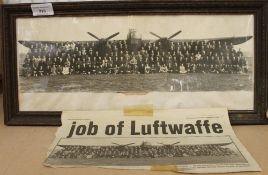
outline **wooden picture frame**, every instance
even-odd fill
[[[268,54],[267,43],[268,30],[267,26],[268,22],[268,5],[267,1],[242,0],[234,1],[227,0],[209,1],[202,0],[178,1],[168,1],[154,0],[149,2],[139,1],[110,1],[67,3],[53,3],[54,16],[46,16],[46,18],[57,17],[68,17],[75,16],[79,17],[86,16],[98,16],[143,15],[171,15],[175,14],[180,15],[235,15],[249,14],[254,16],[254,56],[255,60],[254,67],[254,83],[253,87],[254,96],[253,98],[254,102],[252,110],[229,110],[231,124],[267,124],[266,112],[268,108]],[[3,51],[2,55],[3,61],[3,85],[4,105],[5,125],[60,125],[60,111],[19,111],[18,77],[19,71],[17,67],[17,52],[16,19],[23,18],[33,18],[30,4],[20,4],[18,5],[3,5],[2,10],[3,14],[2,17]],[[33,17],[36,18],[43,18],[41,17]]]

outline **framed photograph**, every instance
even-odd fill
[[[148,2],[138,1],[89,2],[77,3],[53,3],[54,15],[33,17],[30,4],[12,5],[3,5],[3,67],[5,123],[9,125],[59,125],[61,112],[67,110],[110,110],[121,109],[125,106],[151,104],[156,109],[217,107],[226,107],[229,111],[231,124],[264,124],[268,122],[266,118],[268,89],[267,32],[267,1],[213,1],[204,1],[199,1],[153,1]]]

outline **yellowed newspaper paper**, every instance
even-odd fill
[[[227,109],[219,108],[209,108],[205,109],[184,109],[158,110],[154,111],[153,116],[148,117],[134,116],[125,116],[123,111],[65,111],[62,115],[62,126],[58,129],[55,139],[50,148],[46,159],[43,165],[54,167],[68,167],[95,166],[107,168],[130,169],[140,169],[153,170],[162,167],[172,167],[173,171],[192,173],[218,173],[248,171],[261,171],[260,167],[236,137],[230,125]]]

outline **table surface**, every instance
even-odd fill
[[[55,175],[53,174],[62,175],[71,175],[75,174],[84,175],[82,174],[111,175],[142,175],[146,174],[151,175],[155,175],[159,174],[166,175],[176,174],[173,172],[144,171],[142,170],[115,170],[92,167],[78,168],[54,168],[44,167],[42,164],[46,156],[47,150],[54,138],[57,127],[29,127],[7,126],[3,125],[3,114],[2,95],[0,95],[0,175],[20,175],[18,174],[27,175]],[[253,172],[233,173],[236,175],[268,175],[268,125],[258,125],[253,126],[233,126],[234,130],[240,140],[260,165],[263,171],[261,172]]]

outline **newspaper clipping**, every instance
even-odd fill
[[[67,111],[62,113],[62,125],[58,130],[54,141],[49,149],[44,165],[52,167],[70,167],[95,166],[107,168],[130,169],[142,169],[153,170],[155,166],[173,166],[177,172],[196,173],[218,173],[229,172],[252,171],[261,171],[260,167],[237,138],[234,133],[229,122],[228,113],[227,109],[219,108],[210,108],[206,109],[183,109],[161,110],[155,110],[152,116],[127,116],[121,111]]]

